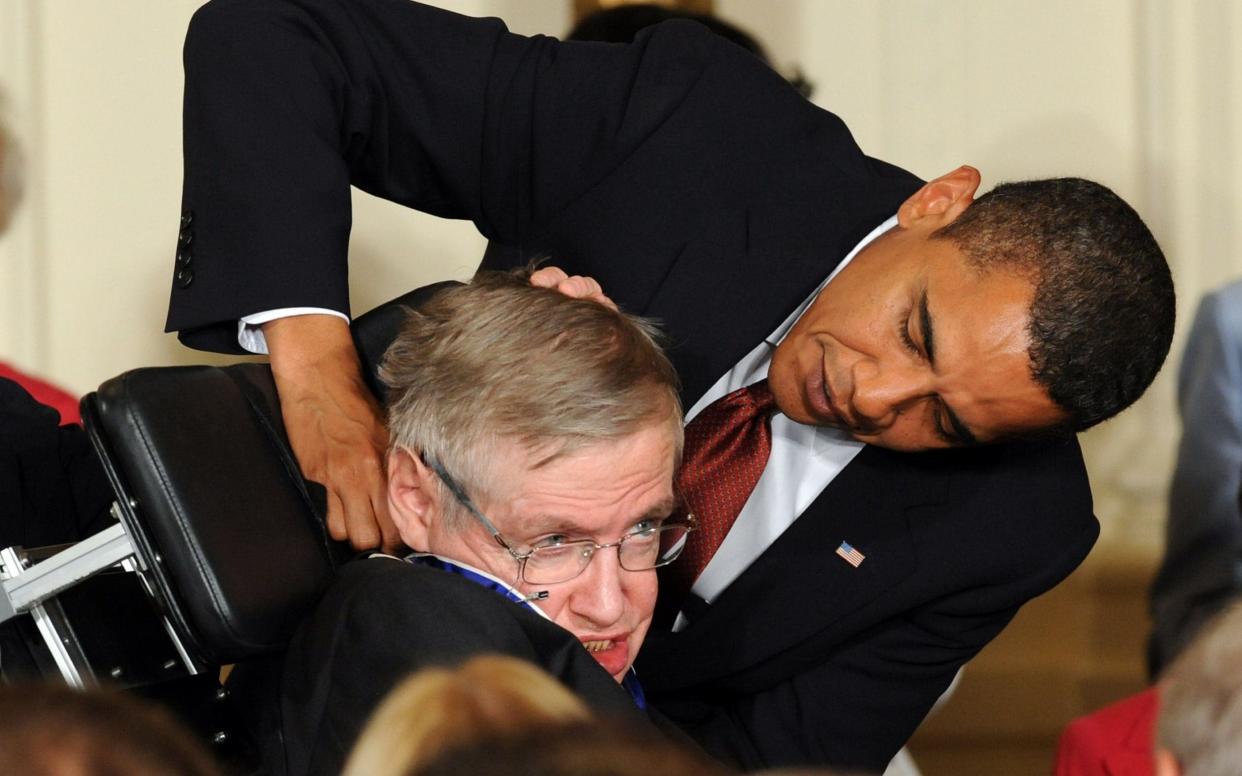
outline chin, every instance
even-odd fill
[[[801,393],[796,384],[796,380],[788,379],[784,369],[777,373],[775,362],[769,372],[768,380],[779,411],[786,416],[799,423],[814,423],[807,409],[805,398]]]

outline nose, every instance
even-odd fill
[[[886,429],[892,425],[901,412],[930,393],[929,375],[915,364],[888,363],[884,364],[874,359],[863,359],[856,363],[852,371],[853,384],[850,405],[856,417],[855,421],[870,430]]]
[[[626,573],[620,566],[616,548],[606,548],[596,552],[587,568],[570,583],[575,586],[569,600],[569,606],[578,619],[593,629],[604,630],[621,620],[625,607],[625,593],[622,575]]]

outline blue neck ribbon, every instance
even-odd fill
[[[501,595],[509,600],[527,607],[537,612],[542,616],[547,616],[535,604],[514,588],[489,574],[457,562],[435,555],[424,553],[414,553],[403,558],[408,562],[415,563],[460,576]],[[629,692],[638,708],[645,710],[647,706],[645,695],[632,666],[621,683],[622,687]]]

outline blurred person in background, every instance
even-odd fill
[[[1208,620],[1150,688],[1072,721],[1060,737],[1053,772],[1055,776],[1176,776],[1180,775],[1219,776],[1238,773],[1242,757],[1242,604],[1236,595],[1213,619]]]
[[[1162,675],[1159,682],[1160,708],[1156,726],[1155,773],[1159,776],[1236,776],[1242,769],[1242,606],[1235,602],[1205,626]]]
[[[22,160],[19,148],[4,123],[0,120],[0,240],[4,236],[23,193]],[[26,373],[7,363],[0,361],[0,381],[15,383],[32,396],[37,402],[55,409],[59,415],[59,422],[63,424],[81,423],[77,396],[51,383]]]
[[[1239,492],[1242,487],[1242,280],[1207,294],[1200,303],[1187,339],[1178,375],[1178,407],[1182,422],[1182,433],[1169,494],[1165,552],[1151,592],[1152,631],[1149,643],[1149,670],[1156,677],[1193,638],[1197,630],[1242,592],[1242,511],[1239,507]]]
[[[93,448],[80,425],[77,397],[0,361],[0,548],[14,546],[32,548],[78,541],[111,525],[112,491]],[[0,625],[0,679],[10,680],[41,675],[26,643],[27,638],[36,638],[28,616]],[[20,177],[15,142],[0,122],[0,240],[21,194]]]
[[[64,685],[27,683],[0,687],[0,773],[30,776],[222,776],[210,754],[166,711],[146,702],[114,691],[72,689]]]

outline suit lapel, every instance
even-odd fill
[[[909,507],[943,501],[944,486],[918,474],[917,468],[904,466],[901,455],[868,446],[844,469],[787,531],[717,598],[699,618],[679,633],[652,633],[643,649],[643,680],[662,690],[676,689],[716,677],[734,674],[769,661],[776,655],[849,623],[849,632],[857,632],[858,624],[850,619],[862,607],[912,574],[917,564],[908,519]],[[835,553],[844,540],[866,557],[856,568]],[[796,670],[797,666],[781,660],[781,670]]]

